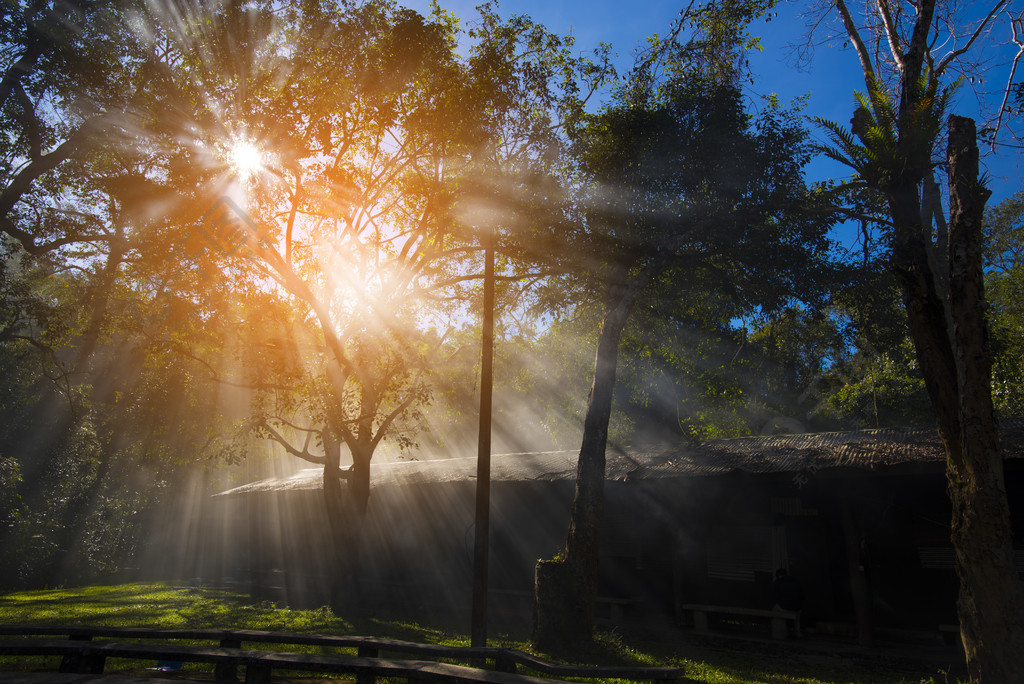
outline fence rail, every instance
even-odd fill
[[[359,684],[370,684],[380,677],[402,678],[412,682],[448,681],[489,682],[496,684],[550,684],[555,680],[520,673],[517,667],[551,677],[608,679],[612,678],[657,682],[687,682],[684,669],[617,666],[577,666],[551,662],[514,649],[491,647],[464,647],[417,643],[376,637],[312,635],[246,630],[180,629],[157,629],[122,627],[0,625],[0,637],[20,637],[0,640],[0,655],[29,656],[33,655],[62,656],[60,672],[102,674],[107,658],[212,663],[218,682],[237,682],[239,666],[245,668],[245,684],[269,684],[273,670],[355,674]],[[356,649],[357,655],[298,653],[244,648],[244,644]],[[208,642],[217,646],[130,643],[96,639],[121,639]],[[471,664],[490,662],[492,669],[437,662],[438,658]],[[381,652],[411,656],[418,659],[381,658]],[[29,638],[66,636],[66,640]]]

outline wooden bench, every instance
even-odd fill
[[[62,657],[60,672],[102,673],[108,657],[142,660],[212,663],[217,681],[236,681],[239,666],[244,667],[246,684],[267,684],[273,670],[293,670],[330,673],[355,674],[361,684],[371,684],[378,677],[404,678],[410,681],[459,681],[507,684],[557,681],[516,673],[517,666],[539,673],[558,677],[617,678],[657,682],[686,682],[684,669],[618,666],[576,666],[550,662],[517,650],[491,647],[474,648],[425,644],[373,637],[310,635],[242,630],[141,629],[137,628],[0,625],[0,636],[47,636],[66,635],[69,640],[9,639],[0,641],[0,655],[49,655]],[[246,642],[283,645],[308,645],[333,648],[356,648],[357,655],[326,655],[242,649]],[[411,655],[423,658],[441,658],[471,663],[491,661],[493,670],[440,663],[433,660],[402,660],[379,658],[381,651]],[[93,641],[94,637],[173,640],[210,641],[219,646],[127,643],[114,641]]]
[[[684,604],[680,606],[683,611],[692,612],[694,628],[697,632],[709,632],[708,614],[716,614],[749,617],[766,618],[770,620],[772,637],[778,639],[784,639],[788,637],[787,623],[792,622],[795,635],[801,637],[800,613],[795,611],[756,609],[730,606],[724,606],[697,604]]]

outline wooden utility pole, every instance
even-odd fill
[[[474,574],[472,604],[471,645],[475,647],[486,646],[487,634],[486,630],[488,594],[490,472],[493,363],[494,291],[494,232],[486,237],[485,256],[484,293],[482,330],[481,381],[474,547]]]

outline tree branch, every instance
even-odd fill
[[[40,254],[65,244],[81,240],[82,236],[72,235],[40,245],[32,234],[16,227],[8,217],[14,206],[28,191],[35,180],[75,155],[84,144],[92,139],[113,123],[114,115],[108,113],[90,119],[83,123],[70,137],[49,153],[32,160],[19,171],[0,195],[0,229],[19,241],[27,252],[34,255]]]
[[[36,62],[43,53],[43,41],[38,36],[36,31],[32,31],[32,36],[24,53],[8,69],[0,83],[0,109],[4,105],[7,99],[13,92],[16,85],[20,85],[20,79],[34,70]]]
[[[264,430],[269,434],[269,438],[283,446],[288,453],[308,462],[319,465],[323,465],[327,462],[323,456],[319,456],[309,453],[305,446],[301,451],[290,443],[265,420],[261,420],[257,425],[259,429]]]
[[[996,121],[992,135],[992,140],[990,148],[994,151],[997,137],[1002,125],[1003,115],[1006,110],[1008,101],[1014,81],[1015,75],[1021,56],[1024,55],[1024,39],[1022,39],[1022,32],[1024,32],[1024,16],[1016,18],[1011,16],[1011,22],[1012,42],[1018,46],[1018,51],[1012,62],[1011,68],[1006,87],[1003,94],[1003,98],[999,108]]]
[[[889,46],[893,58],[899,72],[902,74],[904,67],[904,54],[899,44],[899,35],[888,5],[888,0],[877,0],[876,3],[883,22],[884,30]]]
[[[869,52],[864,42],[844,0],[834,0],[835,6],[839,12],[845,29],[858,55],[866,85],[869,90],[874,86],[876,77]]]
[[[913,93],[918,86],[918,79],[928,51],[927,39],[932,27],[932,20],[935,8],[935,0],[921,0],[918,4],[918,12],[912,32],[909,47],[902,61],[901,80],[903,87],[903,101],[900,108],[902,113],[904,108],[917,100]],[[933,78],[939,74],[933,73]]]
[[[39,122],[32,103],[20,82],[14,82],[13,93],[22,114],[21,119],[29,145],[29,159],[38,160],[42,155],[42,137],[39,128]]]
[[[389,428],[394,421],[402,413],[415,401],[417,395],[413,392],[409,392],[411,393],[393,410],[384,418],[378,426],[376,433],[372,439],[372,446],[375,448],[387,432]]]
[[[939,76],[951,62],[969,50],[975,41],[982,33],[992,18],[1007,4],[1008,0],[999,0],[993,7],[979,25],[968,41],[962,48],[955,50],[941,60],[935,68],[935,74]]]

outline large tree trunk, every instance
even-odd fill
[[[887,195],[894,222],[892,265],[900,285],[917,356],[947,455],[947,480],[953,509],[952,538],[960,581],[959,615],[971,682],[1024,682],[1024,613],[1024,593],[1013,566],[1012,536],[997,429],[991,402],[990,361],[985,331],[981,223],[988,192],[978,183],[978,155],[973,120],[951,116],[949,149],[951,212],[949,240],[949,319],[928,257],[930,234],[923,222],[915,178],[893,186]]]
[[[593,632],[593,609],[597,594],[599,551],[604,502],[605,454],[615,380],[619,340],[629,316],[649,276],[646,272],[625,282],[618,280],[610,284],[597,347],[594,374],[585,417],[583,438],[578,460],[576,486],[564,559],[560,562],[541,562],[536,578],[534,642],[538,649],[554,652],[563,651],[591,640]]]
[[[325,460],[323,474],[324,511],[330,536],[330,557],[333,573],[330,583],[330,606],[337,611],[344,606],[346,590],[344,579],[347,562],[346,550],[349,523],[345,515],[345,498],[343,493],[342,480],[345,474],[340,467],[341,442],[329,428],[323,434]]]
[[[949,230],[948,274],[938,266],[929,225],[938,202],[928,180],[933,141],[923,138],[920,126],[922,109],[935,105],[925,101],[924,83],[943,76],[930,58],[929,47],[937,0],[922,0],[916,4],[916,17],[909,41],[893,41],[900,92],[896,159],[880,171],[894,179],[884,185],[893,222],[891,263],[900,286],[917,357],[947,456],[947,481],[953,510],[952,538],[960,581],[959,613],[971,682],[1024,682],[1024,591],[1013,567],[1012,538],[997,429],[991,403],[990,357],[985,335],[981,224],[988,193],[978,182],[978,153],[973,120],[950,116],[948,153],[951,211]],[[834,0],[860,59],[868,90],[878,87],[871,56],[843,0]],[[855,127],[854,131],[869,147],[877,142],[867,141]],[[941,295],[949,294],[947,310]],[[917,192],[923,181],[923,198]],[[941,223],[937,240],[943,239]]]
[[[343,611],[350,616],[362,614],[365,607],[362,585],[363,536],[362,532],[364,519],[367,512],[370,489],[370,463],[373,451],[373,445],[347,444],[354,460],[351,468],[342,471],[340,464],[342,442],[333,430],[324,430],[325,465],[323,481],[326,513],[331,534],[334,575],[331,584],[331,606],[337,611]],[[342,487],[342,480],[347,480],[347,487]]]
[[[953,508],[952,537],[960,583],[959,618],[971,682],[1024,682],[1024,590],[1014,567],[1012,530],[1004,482],[1003,464],[991,396],[991,364],[984,313],[984,276],[982,266],[982,225],[985,202],[990,194],[978,181],[978,154],[974,121],[967,118],[950,116],[948,154],[950,181],[950,299],[959,394],[960,449],[947,460],[948,487]]]
[[[349,487],[354,509],[358,518],[363,518],[367,512],[370,495],[370,467],[373,451],[373,445],[368,445],[357,444],[349,445],[353,460],[353,464],[349,473]]]

